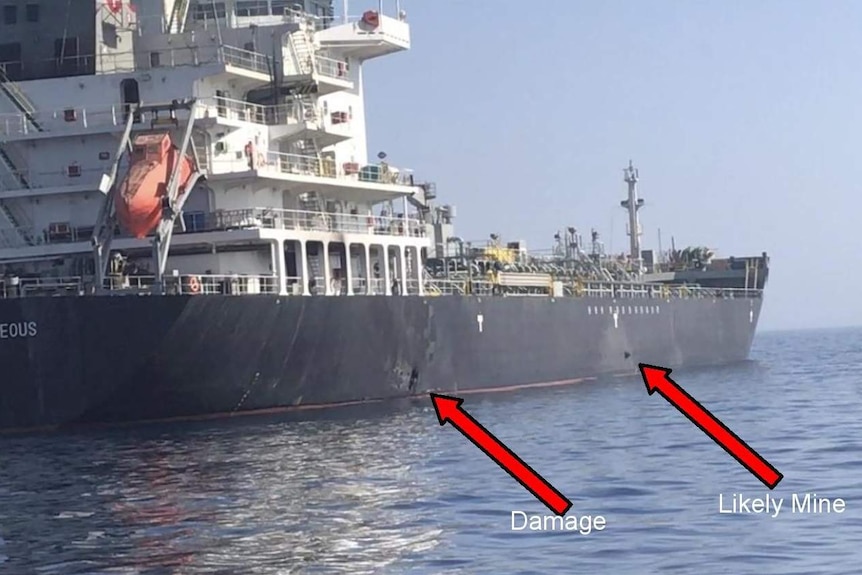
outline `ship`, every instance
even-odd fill
[[[429,392],[462,393],[569,384],[610,374],[636,373],[638,362],[672,367],[717,365],[747,359],[756,330],[769,270],[768,254],[721,258],[705,246],[651,250],[641,248],[639,172],[630,161],[623,170],[629,253],[609,254],[595,229],[585,240],[576,227],[560,227],[549,251],[530,251],[522,240],[504,240],[497,229],[485,240],[467,241],[455,234],[456,206],[439,201],[436,183],[392,164],[384,151],[369,158],[362,70],[375,59],[410,50],[410,25],[400,1],[336,13],[331,0],[166,0],[132,3],[122,0],[70,0],[62,4],[38,0],[5,6],[0,54],[0,430],[63,429],[71,426],[234,416],[426,397]]]

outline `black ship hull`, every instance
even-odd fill
[[[763,301],[758,298],[622,299],[594,298],[411,296],[297,297],[208,295],[198,296],[43,297],[0,300],[0,429],[6,430],[100,422],[119,422],[238,413],[292,406],[309,406],[413,396],[435,390],[449,392],[565,382],[606,373],[636,372],[638,362],[671,366],[719,364],[747,359]]]

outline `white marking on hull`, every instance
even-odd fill
[[[615,328],[618,328],[618,321],[619,315],[618,311],[614,311],[613,316],[614,324]]]
[[[482,314],[478,314],[476,320],[477,318],[478,329],[481,334],[483,331],[483,326],[484,318]]]

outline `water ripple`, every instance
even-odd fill
[[[573,501],[572,516],[603,514],[608,528],[588,534],[512,531],[511,511],[545,515],[547,510],[456,431],[439,425],[429,403],[375,407],[373,412],[334,412],[309,421],[270,419],[0,439],[0,574],[99,575],[358,573],[615,573],[857,573],[862,524],[857,502],[861,498],[862,390],[857,372],[862,360],[862,332],[857,330],[759,335],[751,362],[712,370],[678,370],[674,378],[787,476],[772,496],[789,498],[795,492],[845,498],[848,510],[840,515],[783,515],[778,518],[718,514],[718,493],[764,496],[762,485],[658,396],[647,396],[637,378],[590,382],[578,386],[469,398],[464,407]]]

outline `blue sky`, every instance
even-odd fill
[[[677,246],[708,245],[722,255],[771,254],[772,270],[761,326],[766,329],[862,324],[860,242],[856,239],[862,183],[856,169],[862,113],[862,2],[769,0],[594,1],[554,0],[542,3],[507,0],[401,0],[412,27],[412,50],[366,63],[365,72],[370,155],[385,149],[393,165],[412,167],[420,178],[436,181],[441,201],[458,206],[457,232],[467,239],[484,239],[493,231],[536,248],[550,248],[555,231],[572,224],[586,235],[595,226],[617,253],[626,246],[622,170],[631,157],[641,172],[640,190],[648,205],[641,211],[645,247],[656,247],[659,227],[665,249],[673,235]],[[360,13],[365,4],[353,1],[350,13]]]

